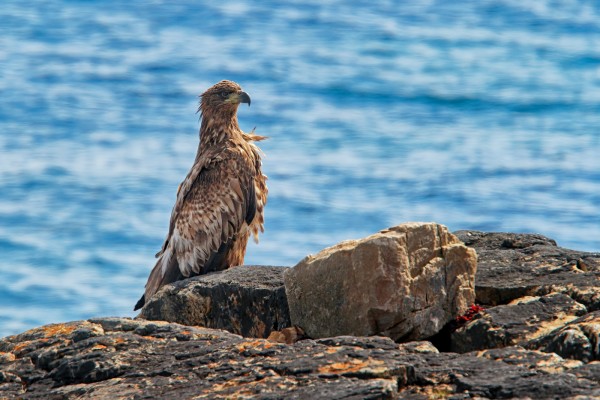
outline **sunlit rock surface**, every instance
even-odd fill
[[[218,329],[223,329],[247,337],[267,338],[270,333],[290,326],[288,305],[283,284],[283,272],[288,268],[284,267],[250,266],[241,266],[210,274],[203,275],[180,281],[165,286],[146,303],[139,317],[150,320],[160,320],[188,325],[196,325]]]
[[[474,284],[476,267],[476,253],[462,243],[443,226],[435,223],[409,223],[393,227],[360,240],[345,241],[307,257],[294,267],[286,271],[284,277],[292,323],[302,327],[310,337],[324,337],[340,335],[384,335],[401,341],[424,339],[437,333],[447,323],[466,310],[475,300]]]
[[[343,337],[300,341],[292,345],[275,343],[262,339],[246,339],[228,332],[169,323],[117,318],[100,318],[46,326],[0,340],[0,398],[51,399],[215,398],[300,399],[372,399],[469,397],[490,398],[547,398],[600,395],[598,364],[586,364],[580,361],[566,360],[555,354],[513,347],[460,354],[439,352],[428,342],[397,344],[387,337]]]

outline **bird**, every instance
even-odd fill
[[[234,81],[222,80],[205,91],[200,97],[199,111],[201,120],[199,144],[195,159],[189,172],[178,188],[175,203],[171,214],[168,233],[160,250],[156,255],[157,260],[147,280],[144,293],[133,309],[138,311],[163,285],[191,277],[242,265],[250,235],[258,242],[258,234],[264,232],[264,210],[268,193],[266,182],[267,178],[262,172],[261,150],[255,143],[267,138],[253,132],[245,133],[240,129],[237,116],[238,106],[243,103],[251,104],[250,96]]]

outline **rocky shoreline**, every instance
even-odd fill
[[[435,334],[409,341],[380,336],[341,336],[310,339],[303,337],[301,327],[291,328],[282,267],[233,268],[220,276],[194,278],[174,285],[143,309],[143,319],[101,318],[45,326],[0,340],[0,398],[47,399],[91,398],[96,399],[211,398],[309,399],[550,398],[599,398],[600,390],[600,253],[581,252],[558,247],[554,241],[541,235],[460,231],[453,234],[477,254],[477,271],[474,276],[475,303],[481,306],[465,317],[453,319]],[[442,280],[447,290],[467,290]],[[201,321],[204,328],[186,325],[191,321]],[[148,320],[163,318],[171,314],[173,322]],[[446,250],[432,249],[434,253],[446,258]],[[456,258],[447,258],[449,267],[455,267]],[[290,340],[289,329],[299,333]]]

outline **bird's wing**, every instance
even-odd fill
[[[177,256],[180,271],[186,277],[227,267],[218,264],[225,262],[225,255],[240,232],[253,220],[256,210],[256,198],[252,167],[239,153],[231,153],[223,159],[204,166],[197,173],[193,182],[188,185],[187,179],[182,185],[172,217],[169,239]]]
[[[134,309],[139,309],[162,285],[194,275],[228,268],[228,253],[236,249],[241,253],[234,259],[242,261],[246,243],[234,242],[239,236],[241,241],[246,241],[248,237],[245,231],[256,215],[257,206],[256,191],[252,168],[248,159],[230,154],[230,157],[218,157],[209,162],[197,162],[179,188],[177,200],[172,213],[169,233],[161,251],[157,254],[158,260],[147,281],[144,295]]]
[[[155,258],[159,258],[166,250],[174,231],[175,223],[182,208],[192,188],[201,172],[206,168],[210,168],[211,164],[215,164],[223,159],[217,155],[224,149],[220,148],[202,154],[199,149],[193,165],[186,177],[178,187],[176,201],[173,207],[170,220],[169,230],[160,251],[155,254]]]

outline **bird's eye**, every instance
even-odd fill
[[[224,99],[228,97],[229,93],[227,91],[223,91],[218,94],[222,97],[220,98],[224,98]]]

